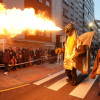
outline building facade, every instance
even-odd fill
[[[0,3],[4,2],[2,1],[4,0],[0,0]]]
[[[90,22],[94,23],[94,4],[93,0],[84,0],[83,7],[83,12],[84,10],[83,15],[84,20],[83,21],[83,25],[84,27],[83,26],[84,30],[82,31],[86,32],[89,31],[88,26]]]
[[[100,20],[95,20],[96,24],[97,22],[98,28],[98,44],[100,48]]]
[[[11,9],[15,7],[18,9],[18,8],[23,10],[24,8],[24,0],[2,0],[3,2],[6,6],[6,8]]]
[[[94,23],[95,25],[94,20],[94,1],[92,0],[52,0],[52,12],[53,12],[52,14],[53,18],[57,24],[58,25],[63,28],[63,27],[67,26],[65,25],[71,22],[75,22],[76,26],[76,27],[78,34],[79,35],[83,34],[85,32],[91,31],[89,26],[88,26],[90,22]],[[96,33],[93,39],[94,42],[98,41],[97,38],[98,35],[97,30],[93,29]],[[63,42],[65,38],[65,36],[63,32],[61,32],[60,36],[63,37],[60,42]]]
[[[92,43],[95,44],[98,42],[98,26],[96,22],[95,23],[94,12],[94,1],[92,0],[84,0],[83,5],[83,32],[91,31],[95,31],[94,38],[93,36]],[[88,24],[92,23],[94,25],[91,26]]]
[[[83,1],[81,0],[62,0],[63,2],[63,17],[62,15],[63,19],[63,26],[64,26],[69,23],[71,22],[75,22],[76,26],[76,28],[78,32],[79,35],[83,33],[83,27],[82,29],[83,25]]]
[[[92,44],[95,44],[93,45],[98,44],[99,36],[98,29],[99,27],[96,21],[97,20],[94,20],[93,24],[90,28],[89,26],[90,30],[91,31],[95,31],[95,33],[92,40]]]

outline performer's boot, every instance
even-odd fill
[[[78,84],[77,83],[77,76],[76,69],[74,67],[71,72],[72,78],[71,84],[74,85]]]
[[[68,82],[71,82],[72,80],[71,70],[67,70],[66,68],[65,72],[68,77],[69,78],[65,80]]]

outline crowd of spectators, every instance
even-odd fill
[[[5,49],[4,53],[1,48],[0,51],[0,64],[5,64],[5,75],[7,71],[8,73],[8,69],[6,68],[8,68],[8,64],[12,64],[12,65],[24,62],[26,62],[41,58],[41,56],[49,56],[47,55],[55,56],[55,50],[46,49],[38,48],[34,50],[33,48],[25,48],[21,49],[17,47],[13,49],[10,47],[7,49]]]

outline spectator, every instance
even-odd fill
[[[35,53],[33,58],[34,60],[37,59],[37,58]]]
[[[18,52],[20,50],[17,46],[16,51]]]
[[[34,50],[31,48],[30,48],[32,55],[31,55],[33,59],[34,55]]]
[[[29,60],[30,56],[33,56],[33,54],[30,47],[27,51],[27,56]]]
[[[6,48],[3,56],[3,62],[5,65],[5,70],[4,74],[7,75],[8,75],[8,65],[10,61],[10,57],[9,52]]]
[[[30,56],[28,60],[29,61],[33,61],[33,58]],[[32,66],[32,62],[30,62],[30,66]]]
[[[46,48],[44,53],[45,59],[45,61],[48,61],[48,52]]]
[[[14,52],[10,46],[8,49],[9,50],[10,58],[11,60],[14,55]]]
[[[23,49],[22,52],[22,62],[24,62],[28,61],[27,58],[27,56],[26,49]]]
[[[13,54],[15,57],[18,53],[16,48],[14,48],[13,53]]]
[[[17,63],[22,63],[22,59],[23,61],[22,56],[22,52],[20,50],[17,58]],[[18,65],[19,69],[20,68],[24,65]]]
[[[22,63],[22,52],[20,50],[18,54],[18,60],[17,58],[18,62],[18,63]]]
[[[35,50],[37,51],[35,52],[37,60],[39,57],[40,59],[40,53],[39,48]]]
[[[18,61],[19,55],[17,54],[16,53],[15,58],[17,59],[17,63]]]
[[[2,62],[3,58],[2,60],[3,56],[3,53],[1,49],[0,47],[0,64],[4,63]]]
[[[52,51],[51,49],[51,54],[52,56],[56,56],[55,51],[55,49],[53,49]]]
[[[17,64],[17,60],[14,55],[13,57],[12,55],[12,58],[10,62],[13,67],[13,70],[16,70],[16,66],[13,65]]]
[[[22,55],[19,55],[18,58],[17,62],[18,60],[18,63],[22,63]]]

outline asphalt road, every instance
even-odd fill
[[[89,77],[89,75],[86,77],[81,76],[79,72],[78,75],[78,80],[81,80],[81,82],[75,86],[70,85],[67,81],[66,83],[66,76],[64,72],[63,74],[63,70],[62,72],[52,75],[49,76],[44,79],[40,80],[36,82],[32,83],[29,85],[15,89],[9,90],[10,91],[1,92],[0,95],[0,100],[100,100],[100,96],[98,96],[98,92],[99,88],[98,83],[98,78],[97,76],[96,80],[91,80]]]

